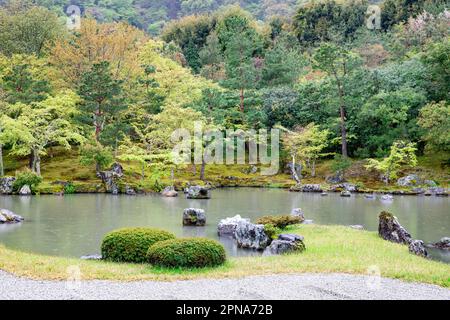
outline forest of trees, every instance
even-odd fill
[[[284,133],[283,144],[285,158],[294,157],[307,164],[313,175],[315,159],[337,155],[335,160],[345,166],[346,158],[406,158],[399,155],[450,151],[450,13],[442,0],[386,0],[382,5],[382,30],[369,30],[365,23],[365,13],[369,3],[364,0],[337,2],[330,0],[299,5],[294,1],[242,1],[242,6],[225,6],[227,1],[190,0],[182,1],[108,1],[82,2],[88,17],[83,18],[80,30],[68,31],[61,16],[63,1],[38,0],[39,7],[30,1],[3,1],[0,11],[0,175],[3,174],[2,152],[30,158],[30,168],[39,175],[48,147],[58,145],[68,149],[78,146],[82,164],[96,164],[98,170],[110,164],[114,158],[139,161],[144,167],[150,163],[159,163],[169,168],[173,165],[168,154],[173,146],[168,138],[173,130],[182,127],[193,130],[193,121],[202,121],[206,127],[219,129],[282,128]],[[387,167],[372,161],[372,168],[382,171]],[[164,25],[159,38],[151,37],[160,26]],[[215,11],[209,14],[190,14]]]

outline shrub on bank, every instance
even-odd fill
[[[149,247],[158,242],[171,239],[175,239],[175,235],[169,232],[163,230],[150,228],[125,228],[121,229],[115,230],[106,235],[103,240],[101,247],[102,258],[105,260],[117,262],[125,262],[142,263],[146,261],[146,255]]]
[[[35,191],[34,190],[42,181],[42,177],[31,171],[23,171],[25,172],[20,172],[16,173],[16,179],[13,184],[13,190],[16,192],[20,191],[21,188],[25,185],[26,185],[30,186],[31,190]]]
[[[182,239],[176,239],[159,242],[153,245],[148,249],[147,258],[148,262],[153,265],[165,267],[178,267],[197,268],[218,266],[224,263],[226,259],[226,254],[223,245],[214,240],[203,238],[186,238]]]
[[[286,226],[300,223],[304,220],[299,216],[282,215],[280,216],[264,216],[259,218],[256,222],[257,224],[270,225],[271,225],[276,228],[284,229]]]

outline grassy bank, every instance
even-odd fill
[[[77,193],[104,192],[104,187],[100,179],[95,176],[95,167],[87,167],[80,164],[77,149],[69,151],[58,148],[51,148],[48,155],[42,159],[42,170],[43,182],[38,186],[37,191],[42,194],[62,192],[63,188],[63,183],[68,181],[72,183]],[[179,189],[187,184],[203,184],[207,182],[217,186],[288,188],[295,185],[289,174],[283,173],[281,169],[279,174],[271,176],[264,176],[259,173],[248,173],[249,165],[206,165],[205,181],[199,180],[200,166],[189,165],[176,169],[174,183]],[[141,167],[138,163],[128,162],[121,162],[124,168],[124,175],[120,187],[128,185],[139,191],[146,192],[158,191],[163,186],[171,185],[172,181],[169,172],[157,173],[151,168],[145,168],[145,180],[141,178]],[[346,178],[348,182],[356,184],[362,190],[367,192],[378,191],[382,192],[403,191],[407,192],[413,189],[407,187],[401,188],[395,184],[387,185],[380,181],[378,173],[367,171],[364,166],[366,162],[362,160],[354,160],[351,166],[346,173]],[[419,165],[415,168],[405,168],[400,172],[399,177],[414,172],[424,179],[432,179],[440,186],[448,188],[450,179],[450,173],[447,167],[442,166],[443,159],[449,158],[444,154],[430,157],[419,157]],[[317,164],[315,177],[311,177],[306,170],[302,183],[320,183],[326,189],[328,185],[324,182],[327,176],[333,175],[332,166],[332,160],[322,160]],[[29,159],[13,157],[8,154],[5,158],[6,175],[14,176],[16,171],[26,170]]]
[[[356,230],[346,227],[338,226],[302,225],[290,227],[287,232],[300,234],[304,236],[307,250],[300,254],[280,256],[235,258],[229,258],[226,264],[218,268],[198,270],[175,270],[156,268],[143,264],[128,264],[108,263],[100,261],[87,261],[71,258],[52,257],[33,254],[16,251],[0,246],[0,269],[22,276],[38,279],[57,279],[62,280],[67,278],[67,268],[73,266],[79,266],[83,279],[136,280],[172,280],[206,278],[227,278],[266,274],[289,273],[330,273],[335,272],[355,274],[366,274],[369,267],[377,266],[384,277],[434,284],[445,287],[450,287],[450,265],[418,257],[409,253],[407,246],[391,243],[383,240],[374,232]]]

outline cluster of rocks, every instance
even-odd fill
[[[183,225],[188,226],[205,226],[206,222],[206,217],[205,212],[203,209],[193,208],[185,208],[183,212]]]
[[[425,246],[422,240],[418,240],[412,239],[410,234],[399,222],[397,218],[393,215],[384,211],[379,215],[379,219],[378,234],[384,239],[392,242],[409,245],[408,246],[410,252],[419,256],[426,257],[428,256]]]
[[[25,219],[24,218],[20,216],[9,210],[0,208],[0,224],[17,223],[21,222]]]
[[[118,180],[123,177],[123,167],[118,163],[114,163],[111,168],[110,170],[101,171],[97,172],[97,176],[101,179],[105,186],[107,192],[117,195],[119,193]]]
[[[450,237],[444,237],[440,239],[440,241],[427,245],[430,247],[439,249],[444,250],[450,250]]]
[[[185,189],[185,191],[187,199],[210,199],[211,197],[211,192],[209,188],[201,186],[190,186]]]
[[[277,239],[273,240],[266,232],[264,224],[252,224],[249,219],[243,218],[239,215],[237,215],[231,218],[222,219],[218,225],[218,234],[221,236],[230,236],[235,237],[238,247],[243,248],[264,251],[264,255],[282,254],[292,252],[302,252],[305,248],[304,239],[302,236],[291,234],[280,234]],[[297,214],[303,216],[303,213],[300,208],[295,209]]]
[[[429,180],[420,178],[417,174],[411,174],[406,176],[402,177],[397,180],[397,185],[403,187],[416,187],[411,190],[413,194],[423,194],[427,196],[435,195],[436,196],[448,196],[449,191],[444,188],[436,186],[438,185],[433,180]]]
[[[4,177],[0,178],[0,194],[12,194],[13,192],[13,185],[16,179],[15,177]]]
[[[296,185],[291,187],[290,190],[290,191],[299,192],[318,192],[322,193],[323,191],[322,186],[319,184],[298,184]]]

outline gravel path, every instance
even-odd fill
[[[337,274],[310,274],[254,276],[238,279],[212,279],[166,282],[148,281],[126,282],[104,281],[39,281],[22,278],[0,271],[0,299],[167,299],[217,299],[222,300],[245,299],[428,299],[441,299],[450,300],[450,290],[436,286],[416,283],[408,283],[397,280],[359,275]]]

